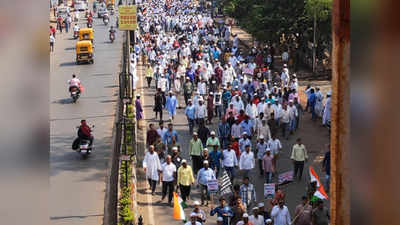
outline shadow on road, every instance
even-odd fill
[[[68,62],[62,63],[58,66],[62,67],[69,66],[73,66],[77,65],[75,61],[71,62]]]
[[[72,104],[73,102],[74,101],[70,98],[65,98],[67,99],[62,99],[51,102],[54,104]]]
[[[68,47],[64,49],[67,51],[70,50],[75,50],[77,48],[73,47]],[[74,40],[73,38],[72,40]]]
[[[75,218],[80,219],[84,219],[90,217],[97,217],[104,216],[103,214],[99,214],[97,215],[93,215],[77,216],[62,216],[54,217],[50,217],[50,220],[54,220],[69,219],[73,219]]]

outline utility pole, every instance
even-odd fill
[[[315,8],[314,10],[314,20],[313,37],[313,44],[312,48],[313,46],[312,61],[313,59],[312,66],[312,70],[314,74],[316,70],[316,37],[317,21],[317,13]]]

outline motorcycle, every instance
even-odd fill
[[[73,35],[73,38],[76,39],[79,37],[79,31],[75,31]]]
[[[80,95],[79,91],[77,87],[72,87],[70,91],[70,94],[74,104],[75,102],[76,104],[76,102],[80,96]]]
[[[75,141],[79,141],[79,147],[75,150],[80,153],[85,160],[92,152],[93,148],[93,142],[91,146],[90,144],[90,140],[89,139],[77,138],[79,139]],[[91,128],[92,131],[94,127],[94,124]],[[79,131],[79,126],[77,128]]]
[[[115,34],[114,33],[110,33],[109,38],[112,44],[114,42],[115,38]]]
[[[91,22],[87,22],[87,26],[88,28],[92,28],[92,23]]]

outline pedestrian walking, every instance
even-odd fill
[[[243,179],[243,183],[240,187],[240,195],[241,197],[247,212],[251,209],[251,207],[255,205],[256,203],[256,193],[255,186],[249,182],[249,177],[244,177]]]
[[[178,105],[178,102],[176,98],[176,97],[172,91],[171,92],[170,90],[169,95],[166,100],[165,108],[166,108],[168,112],[170,117],[170,118],[171,123],[174,119],[174,115],[175,117]]]
[[[329,193],[330,187],[330,149],[327,153],[326,151],[322,164],[323,171],[325,172],[325,189],[327,193]],[[328,148],[329,150],[330,146],[328,143]]]
[[[291,158],[293,162],[294,166],[294,171],[293,178],[296,178],[298,173],[298,180],[300,181],[302,177],[304,166],[304,165],[308,158],[306,147],[302,143],[301,138],[296,139],[296,143],[293,147],[292,149]]]
[[[154,107],[153,111],[155,112],[155,119],[157,119],[157,115],[159,114],[160,120],[161,122],[163,119],[163,110],[165,103],[166,102],[165,97],[162,93],[160,88],[159,88],[155,96],[154,103]]]
[[[317,202],[317,208],[313,210],[312,215],[312,224],[315,225],[329,225],[330,218],[330,214],[328,209],[325,206],[324,208],[324,204],[323,200],[319,199]]]
[[[275,136],[277,135],[272,135],[272,137],[268,142],[268,147],[271,151],[271,152],[273,159],[273,164],[274,168],[277,168],[277,161],[280,156],[280,153],[282,149],[282,146],[280,140]]]
[[[220,205],[215,208],[214,207],[212,204],[211,207],[210,216],[214,216],[216,214],[219,216],[217,217],[222,217],[223,220],[222,225],[229,225],[229,217],[230,219],[233,215],[232,209],[228,206],[226,206],[225,198],[224,197],[220,197],[219,201],[220,203]]]
[[[195,106],[193,104],[191,99],[189,99],[187,105],[186,109],[185,110],[185,114],[187,118],[189,129],[190,134],[191,134],[192,136],[194,127],[196,116],[195,118],[196,113],[195,110]]]
[[[261,176],[263,176],[263,158],[268,147],[268,143],[264,141],[264,136],[260,135],[262,136],[259,136],[259,140],[257,141],[256,150],[257,151],[256,153],[259,167],[260,175]]]
[[[154,145],[154,142],[155,144],[157,138],[160,137],[157,131],[154,127],[154,124],[150,123],[149,126],[149,128],[146,135],[146,142],[147,146]]]
[[[271,211],[271,216],[274,222],[274,225],[291,225],[291,219],[289,211],[286,205],[284,205],[284,201],[282,200],[280,200],[278,205],[274,206]]]
[[[221,142],[220,145],[222,149],[226,149],[227,145],[228,147],[230,136],[230,127],[225,118],[223,117],[222,117],[220,122],[218,125],[218,134],[220,142]]]
[[[158,155],[154,151],[154,146],[151,145],[148,152],[146,152],[143,162],[143,167],[146,174],[146,178],[148,181],[151,190],[151,194],[154,195],[155,193],[156,185],[159,180],[159,174],[162,170],[160,160]]]
[[[181,195],[183,202],[187,202],[186,201],[190,195],[191,189],[191,185],[193,185],[195,180],[193,175],[193,171],[192,169],[187,163],[186,159],[184,159],[182,160],[182,164],[179,168],[177,174],[177,184],[179,187]]]
[[[146,76],[147,84],[148,88],[150,88],[152,79],[154,74],[154,72],[152,67],[149,63],[148,65],[147,63],[145,72]]]
[[[237,157],[235,152],[232,148],[232,145],[229,145],[227,149],[223,151],[223,165],[229,176],[231,180],[231,183],[233,183],[233,180],[235,176],[235,166],[239,165],[238,164],[238,162]]]
[[[209,153],[211,159],[210,166],[214,171],[217,179],[219,177],[219,173],[221,169],[221,165],[222,155],[223,157],[221,150],[219,149],[216,150]]]
[[[168,203],[171,207],[173,205],[171,204],[174,190],[174,184],[176,180],[176,171],[177,171],[176,167],[172,162],[172,158],[169,154],[166,158],[166,162],[162,165],[162,170],[161,174],[162,180],[160,178],[160,183],[162,183],[162,196],[161,201],[163,201],[168,193]]]
[[[201,167],[202,164],[201,159],[201,155],[203,150],[203,146],[201,141],[198,137],[197,131],[193,133],[193,138],[190,140],[189,145],[189,155],[191,156],[192,160],[193,169],[195,174],[197,174],[197,173]]]
[[[263,215],[260,212],[259,214],[259,209],[258,207],[255,207],[252,209],[253,213],[254,214],[249,216],[249,221],[254,225],[264,225],[265,223]]]
[[[54,47],[55,39],[53,35],[51,33],[50,36],[49,40],[50,44],[50,52],[54,52]]]
[[[207,160],[203,161],[203,168],[202,168],[198,171],[196,183],[200,186],[201,200],[201,205],[204,205],[204,201],[206,201],[206,206],[208,206],[208,202],[210,201],[210,196],[208,191],[208,187],[207,185],[209,181],[214,180],[216,179],[214,171],[209,167],[209,163]]]
[[[263,157],[262,162],[262,170],[264,171],[266,180],[266,183],[272,183],[272,176],[275,171],[275,169],[273,163],[273,157],[271,154],[271,153],[270,149],[266,149],[266,153]]]
[[[195,213],[197,218],[197,222],[201,223],[199,224],[204,224],[206,221],[206,212],[205,214],[204,210],[200,209],[200,205],[201,205],[199,201],[194,201],[194,208],[192,212],[193,213]]]
[[[143,110],[140,100],[140,96],[141,98],[140,94],[137,94],[136,97],[135,105],[136,109],[136,120],[139,121],[143,119]]]
[[[243,173],[243,177],[249,177],[251,173],[252,169],[253,170],[255,166],[254,152],[250,151],[250,145],[246,145],[245,150],[246,151],[242,152],[240,157],[239,164],[239,168],[242,172]]]
[[[312,223],[312,207],[309,203],[308,200],[309,199],[305,196],[302,197],[302,202],[298,205],[296,207],[295,212],[295,216],[293,222],[294,225],[311,225]]]
[[[249,215],[246,213],[244,213],[242,217],[242,220],[237,223],[236,225],[254,225],[253,222],[252,223],[249,219]]]
[[[218,138],[217,139],[215,131],[211,131],[210,134],[211,136],[207,139],[206,144],[206,146],[209,150],[211,152],[218,150],[220,147],[220,142]]]

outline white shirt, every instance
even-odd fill
[[[255,164],[254,153],[251,151],[250,150],[248,154],[245,150],[241,155],[240,158],[239,166],[240,170],[249,170],[253,169]]]
[[[290,214],[287,207],[285,206],[283,206],[283,209],[279,208],[279,206],[274,206],[271,211],[271,216],[274,222],[274,225],[290,225],[291,223]]]
[[[205,105],[203,104],[204,105],[199,105],[195,107],[195,118],[203,118],[207,117],[207,109]]]
[[[174,180],[174,174],[177,170],[176,171],[176,166],[172,162],[169,164],[165,162],[162,166],[162,180],[165,181],[170,182]]]
[[[264,107],[265,107],[264,101],[261,101],[257,106],[257,110],[258,114],[264,111]],[[265,114],[264,116],[266,116]]]
[[[230,150],[224,150],[223,153],[223,160],[222,160],[224,168],[225,167],[232,167],[237,166],[238,162],[237,163],[237,158],[234,150],[232,149]]]
[[[274,119],[277,119],[281,117],[282,115],[282,108],[280,104],[277,105],[275,104],[272,106],[274,110]]]
[[[70,87],[73,86],[79,86],[80,84],[80,80],[78,78],[74,78],[70,80],[69,79],[68,83]]]
[[[193,225],[191,221],[188,222],[183,225]],[[196,225],[202,225],[200,222],[196,221],[195,224]]]
[[[161,139],[165,136],[163,135],[169,130],[167,128],[163,127],[163,129],[158,128],[157,131],[158,135],[162,138]]]
[[[250,216],[249,217],[249,221],[253,223],[253,225],[264,225],[264,217],[262,215],[258,215],[257,218],[253,215],[252,215]]]
[[[268,141],[268,145],[270,149],[274,155],[277,155],[282,147],[280,140],[278,139],[272,140],[274,139],[271,139]]]
[[[245,110],[246,116],[247,114],[250,118],[251,119],[255,119],[255,118],[257,115],[257,106],[254,104],[248,104],[246,107],[246,112]]]
[[[162,169],[158,155],[155,151],[151,154],[150,152],[146,152],[145,157],[143,161],[143,168],[146,168],[146,178],[149,179],[157,181],[159,180],[159,174],[158,172]]]
[[[235,111],[240,112],[240,110],[244,110],[244,105],[241,99],[238,101],[236,100],[237,96],[236,98],[235,96],[235,100],[232,101],[233,107],[237,110]]]
[[[50,40],[50,43],[54,43],[55,41],[55,39],[53,35],[52,35],[48,38],[50,38],[49,42]]]
[[[280,122],[285,123],[289,123],[290,121],[290,112],[288,108],[285,110],[286,109],[282,109],[282,113],[281,116],[282,114],[280,121]]]
[[[76,32],[78,32],[80,28],[80,27],[76,25],[76,26],[73,27],[73,31]]]
[[[296,107],[297,106],[292,105],[294,106],[288,106],[289,114],[290,121],[291,120],[297,119],[296,118],[298,115],[298,111]]]
[[[231,135],[236,138],[239,138],[241,135],[241,128],[240,124],[238,124],[234,123],[231,128]]]

